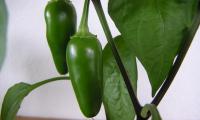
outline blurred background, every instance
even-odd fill
[[[44,9],[48,1],[46,0],[6,0],[9,12],[9,26],[8,30],[7,53],[3,68],[0,73],[0,105],[7,90],[7,89],[16,83],[20,82],[35,83],[48,78],[58,76],[51,55],[46,39],[45,32]],[[175,120],[179,119],[184,120],[195,120],[200,119],[199,109],[200,103],[200,73],[199,75],[200,67],[200,31],[198,31],[184,62],[171,87],[161,103],[158,107],[164,120]],[[78,106],[70,81],[59,81],[44,86],[32,92],[24,101],[18,114],[18,115],[44,117],[78,119],[84,119],[84,117],[81,113]],[[138,97],[143,105],[151,100],[150,85],[145,71],[138,61],[139,68]],[[91,8],[89,22],[91,32],[98,35],[98,37],[103,45],[105,47],[106,40],[95,11],[91,3]],[[82,11],[83,4],[83,0],[72,0],[76,8],[78,16],[78,23],[79,23]],[[120,34],[106,12],[106,13],[113,36]],[[100,119],[105,120],[105,114],[102,105],[102,109],[96,119]],[[107,4],[108,0],[101,0],[105,11],[107,11]]]

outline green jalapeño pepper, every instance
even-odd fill
[[[83,14],[81,22],[78,33],[77,33],[72,37],[68,45],[67,50],[67,62],[69,70],[69,73],[76,96],[81,110],[84,115],[89,118],[93,117],[97,115],[100,109],[102,102],[102,79],[103,73],[102,66],[103,68],[102,57],[102,47],[96,36],[90,33],[88,29],[88,23],[87,25],[88,18],[89,0],[86,0],[85,2]]]
[[[76,30],[76,12],[74,7],[72,3],[68,0],[52,0],[50,1],[49,1],[45,9],[45,18],[47,30],[46,36],[47,36],[48,43],[53,57],[54,62],[58,72],[61,74],[66,74],[68,71],[66,60],[66,51],[67,45],[69,41],[71,36],[75,34]]]

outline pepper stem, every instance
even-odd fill
[[[90,0],[85,0],[83,11],[81,21],[79,28],[78,33],[88,33],[89,32],[88,21],[89,8]]]

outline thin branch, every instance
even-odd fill
[[[107,38],[109,44],[111,48],[115,59],[122,75],[124,80],[130,96],[136,113],[139,117],[140,115],[140,113],[142,108],[136,95],[134,91],[127,73],[122,61],[119,54],[112,37],[108,24],[104,13],[103,10],[100,0],[92,0],[93,3],[97,12],[99,18],[105,34]]]
[[[33,87],[30,89],[34,89],[48,83],[61,80],[68,80],[71,78],[67,76],[62,76],[64,77],[56,77],[45,80],[32,85]]]

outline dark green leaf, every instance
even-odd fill
[[[41,86],[50,82],[56,81],[59,80],[70,79],[67,77],[56,77],[58,78],[54,78],[50,79],[37,83],[33,85],[32,85],[25,83],[20,83],[15,85],[8,90],[4,98],[4,99],[1,111],[1,119],[4,120],[15,120],[16,115],[24,98],[32,91],[37,88]]]
[[[106,45],[103,52],[103,62],[104,62],[103,66],[104,70],[104,77],[103,88],[104,86],[103,100],[105,108],[107,119],[108,120],[133,120],[135,116],[135,114],[133,106],[128,92],[123,79],[117,65],[113,56],[109,45]],[[130,77],[133,86],[136,93],[137,83],[137,75],[136,58],[134,54],[128,45],[122,38],[123,37],[119,36],[114,39],[114,40],[124,64],[126,68],[127,72]]]
[[[6,38],[7,24],[7,11],[6,7],[5,2],[4,0],[0,0],[0,70],[5,56],[6,42]]]
[[[162,120],[161,116],[160,116],[159,112],[156,107],[156,106],[152,104],[148,104],[143,107],[145,108],[143,108],[141,113],[142,117],[146,118],[148,114],[148,112],[150,112],[152,116],[152,120]]]
[[[168,75],[169,72],[173,64],[173,62],[178,53],[182,43],[184,42],[184,37],[188,35],[188,31],[193,23],[195,17],[197,13],[198,4],[199,0],[109,0],[109,13],[126,42],[131,45],[132,50],[136,55],[143,65],[147,72],[152,86],[152,94],[154,95]]]

